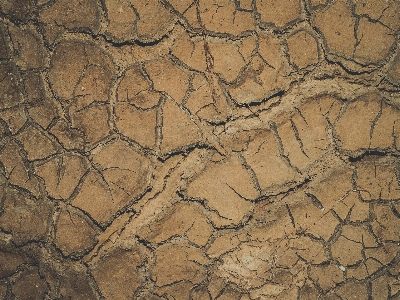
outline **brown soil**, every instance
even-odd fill
[[[0,0],[0,299],[191,299],[195,300],[332,299],[400,299],[400,1],[394,0],[126,0]]]

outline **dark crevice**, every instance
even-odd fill
[[[375,157],[379,158],[388,156],[391,157],[399,157],[399,154],[395,153],[379,151],[380,150],[367,150],[360,155],[352,157],[353,156],[349,156],[348,159],[348,161],[352,163],[361,162],[366,159],[370,157],[372,158]]]
[[[318,198],[314,195],[310,193],[305,192],[306,196],[310,199],[314,206],[321,210],[324,210],[324,208],[322,204]]]

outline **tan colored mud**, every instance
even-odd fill
[[[0,0],[0,299],[160,299],[225,300],[394,299],[400,299],[400,3],[396,0],[145,0],[57,0]]]

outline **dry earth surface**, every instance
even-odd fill
[[[400,0],[10,0],[0,1],[0,299],[179,299],[207,300],[318,299],[400,299]]]

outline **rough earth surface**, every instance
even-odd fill
[[[218,300],[400,299],[400,0],[0,0],[0,299],[167,299]]]

